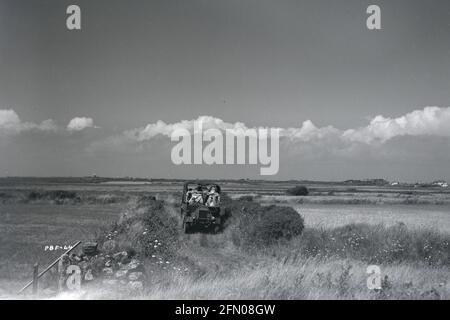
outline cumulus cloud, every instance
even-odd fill
[[[355,129],[349,129],[343,133],[343,138],[359,142],[370,143],[375,141],[384,142],[398,136],[403,136],[407,135],[411,136],[430,135],[450,137],[450,107],[445,108],[433,107],[427,107],[422,110],[416,110],[403,116],[395,118],[387,118],[381,115],[374,117],[366,127]]]
[[[283,135],[288,138],[306,141],[320,140],[335,137],[339,138],[343,142],[353,143],[357,142],[366,144],[383,143],[396,137],[403,136],[431,136],[450,137],[450,107],[445,108],[433,107],[426,107],[422,110],[416,110],[412,112],[396,118],[385,117],[380,114],[372,118],[367,126],[342,130],[337,129],[332,126],[318,128],[309,120],[305,121],[300,128],[291,128],[283,129]]]
[[[4,130],[16,130],[21,126],[21,122],[18,116],[15,112],[14,110],[0,110],[0,127]]]
[[[395,118],[386,117],[379,115],[370,120],[369,124],[364,127],[341,130],[332,126],[320,127],[315,126],[311,120],[304,121],[300,127],[279,128],[281,137],[285,137],[294,142],[314,142],[330,140],[334,141],[339,140],[343,143],[362,143],[366,144],[379,143],[383,143],[395,137],[409,135],[409,136],[430,135],[450,137],[450,107],[445,108],[433,107],[427,107],[422,110],[417,110],[402,116]],[[179,122],[168,124],[160,120],[155,123],[148,124],[147,126],[127,131],[124,134],[129,138],[136,141],[144,141],[149,140],[158,135],[170,137],[173,132],[178,129],[185,129],[192,133],[194,129],[194,122],[202,122],[204,130],[211,128],[222,130],[228,129],[237,131],[241,130],[258,129],[257,127],[249,128],[243,122],[229,123],[217,118],[209,116],[201,116],[196,119],[190,120],[183,120]]]
[[[11,109],[0,109],[0,134],[9,135],[18,134],[22,132],[31,131],[36,131],[53,132],[58,130],[57,126],[52,119],[46,120],[38,124],[31,122],[23,122],[19,117],[15,111]]]
[[[369,120],[366,126],[342,130],[331,126],[318,127],[311,120],[307,120],[297,127],[278,128],[282,144],[292,152],[309,150],[313,150],[317,154],[322,154],[326,158],[330,153],[341,155],[353,154],[360,149],[367,153],[367,148],[382,145],[391,140],[402,136],[416,137],[421,136],[450,138],[450,107],[443,108],[437,107],[427,107],[423,109],[414,111],[398,117],[391,117],[378,115]],[[100,141],[95,141],[91,144],[97,149],[105,143],[116,147],[123,145],[133,145],[134,150],[144,142],[152,140],[159,136],[163,138],[170,138],[173,132],[180,129],[193,133],[195,124],[201,121],[203,129],[233,130],[234,134],[248,130],[261,128],[249,126],[242,122],[228,122],[212,116],[201,116],[196,119],[187,120],[171,123],[167,123],[161,120],[148,124],[144,127],[132,129]],[[58,131],[59,127],[50,119],[39,123],[23,122],[14,110],[0,109],[0,134],[17,134],[21,132],[36,130],[45,132]],[[77,132],[96,127],[92,118],[84,117],[76,117],[71,120],[66,127],[67,132]]]
[[[297,128],[293,127],[284,129],[281,129],[281,136],[286,137],[292,140],[310,141],[315,140],[319,140],[324,139],[330,137],[334,137],[341,134],[340,130],[337,129],[332,126],[330,126],[319,128],[315,126],[311,120],[307,120],[303,122],[301,127]]]
[[[181,129],[186,130],[193,134],[195,122],[200,123],[201,121],[203,130],[211,129],[213,128],[221,130],[229,129],[232,130],[244,130],[248,129],[244,123],[239,122],[233,123],[235,124],[225,122],[221,119],[210,116],[201,116],[196,119],[190,120],[184,120],[171,124],[167,124],[163,121],[159,120],[155,123],[149,124],[142,128],[138,128],[126,131],[123,133],[128,137],[137,141],[142,141],[149,140],[158,135],[170,137],[174,131]]]
[[[54,120],[50,119],[42,121],[41,123],[27,122],[22,121],[16,112],[11,109],[0,109],[0,135],[9,136],[16,135],[25,132],[35,131],[40,132],[64,132],[64,129],[57,125]],[[83,117],[75,117],[67,124],[66,130],[70,132],[81,131],[90,128],[97,128],[94,124],[93,118]]]
[[[200,116],[196,119],[188,120],[183,120],[179,122],[166,124],[163,120],[159,120],[155,123],[151,123],[143,127],[130,130],[124,132],[124,135],[131,140],[140,142],[149,140],[159,135],[163,136],[170,137],[174,131],[181,129],[186,130],[193,134],[195,123],[201,123],[203,130],[214,129],[223,130],[229,130],[237,134],[250,130],[256,130],[263,127],[250,127],[241,122],[230,123],[218,118],[210,116]],[[303,122],[302,126],[298,128],[274,128],[279,130],[281,137],[306,141],[321,139],[338,134],[342,135],[342,132],[331,126],[320,128],[317,127],[309,120]]]
[[[92,118],[84,117],[76,117],[71,120],[70,121],[67,126],[67,130],[70,132],[82,131],[88,128],[94,128],[94,122]]]

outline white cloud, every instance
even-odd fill
[[[311,120],[305,120],[300,128],[289,128],[281,130],[281,136],[289,138],[292,140],[297,139],[304,141],[318,140],[323,139],[327,137],[339,135],[341,131],[331,126],[324,127],[320,128],[316,127]]]
[[[54,132],[58,130],[58,126],[57,125],[52,119],[48,119],[43,121],[38,125],[35,127],[39,130],[46,131],[52,131]]]
[[[88,128],[95,128],[94,123],[92,118],[84,117],[76,117],[71,120],[67,126],[67,130],[70,132],[80,131],[84,130]]]
[[[203,130],[206,130],[212,128],[222,130],[233,130],[236,134],[248,130],[261,128],[259,127],[248,127],[245,123],[239,122],[232,123],[226,122],[221,119],[210,116],[200,116],[196,119],[188,120],[182,120],[179,122],[167,124],[163,121],[159,120],[155,123],[151,123],[143,127],[130,130],[124,132],[124,135],[130,139],[136,141],[144,141],[149,140],[159,135],[170,137],[173,132],[178,129],[184,129],[192,133],[193,133],[195,122],[201,122]],[[342,135],[341,131],[331,126],[319,128],[314,125],[311,120],[308,120],[303,122],[302,126],[298,128],[275,128],[280,130],[280,136],[288,138],[292,140],[310,141],[323,139],[330,136]]]
[[[184,129],[192,133],[194,129],[194,122],[201,122],[204,131],[205,130],[213,128],[223,130],[227,129],[240,130],[240,129],[244,130],[248,129],[244,123],[239,122],[233,123],[235,124],[225,122],[221,119],[210,116],[200,116],[196,119],[190,120],[184,120],[171,124],[167,124],[163,121],[159,120],[155,123],[148,124],[144,127],[125,131],[125,135],[130,138],[137,141],[142,141],[149,140],[158,135],[170,137],[175,130]]]
[[[354,154],[355,150],[365,150],[373,146],[379,146],[397,137],[410,136],[450,137],[450,107],[443,108],[437,107],[427,107],[420,110],[416,110],[401,116],[392,118],[380,115],[373,117],[366,126],[342,130],[331,126],[317,127],[311,120],[307,120],[297,127],[278,128],[280,132],[281,142],[293,152],[297,150],[304,152],[309,148],[317,153],[330,154]],[[196,119],[167,123],[161,120],[149,124],[143,127],[126,131],[119,135],[98,141],[94,141],[93,145],[97,146],[105,144],[112,145],[118,148],[122,145],[134,145],[133,149],[142,142],[151,140],[158,136],[169,138],[176,129],[185,129],[192,133],[194,129],[194,124],[197,120],[202,122],[204,130],[212,128],[223,130],[229,129],[240,132],[250,129],[258,129],[258,127],[251,127],[241,122],[226,122],[221,119],[210,116],[201,116]],[[30,131],[55,132],[61,130],[51,119],[39,123],[23,122],[14,110],[8,109],[0,109],[0,135],[12,135]],[[92,118],[84,117],[75,117],[68,123],[66,130],[70,132],[82,131],[88,128],[96,128]]]
[[[14,110],[6,110],[2,109],[4,110],[0,110],[0,128],[3,130],[17,130],[21,127],[21,122],[18,116],[15,112]]]
[[[381,115],[374,117],[370,122],[368,126],[362,128],[346,130],[343,134],[343,138],[359,142],[370,143],[375,141],[384,142],[398,136],[403,136],[407,135],[411,136],[430,135],[450,137],[450,107],[445,108],[433,107],[427,107],[422,110],[416,110],[403,116],[395,118],[386,118]]]
[[[280,128],[280,137],[285,138],[289,144],[309,143],[326,148],[340,149],[351,148],[356,144],[363,144],[368,145],[384,143],[398,136],[433,136],[450,137],[450,107],[445,108],[433,107],[426,107],[421,110],[417,110],[396,118],[385,117],[381,115],[373,117],[367,126],[342,130],[336,128],[332,126],[318,127],[310,120],[304,121],[300,127]],[[230,123],[226,122],[221,119],[210,116],[201,116],[196,119],[186,120],[168,124],[160,120],[155,123],[151,123],[143,127],[125,131],[124,134],[129,141],[143,142],[151,139],[159,135],[170,137],[173,132],[178,129],[185,129],[192,133],[195,121],[202,121],[204,130],[214,128],[222,130],[229,129],[236,130],[259,129],[255,127],[247,127],[245,123],[240,122]]]
[[[50,132],[57,131],[57,126],[53,120],[49,119],[42,122],[38,124],[31,122],[22,122],[21,120],[15,111],[11,109],[0,109],[0,134],[9,135],[18,134],[22,132],[35,130],[36,131],[41,131]]]
[[[372,118],[367,126],[353,129],[341,130],[337,129],[332,126],[318,128],[310,120],[306,120],[300,128],[289,128],[283,130],[283,136],[293,139],[298,139],[304,141],[315,141],[332,138],[339,138],[342,142],[351,143],[362,143],[367,144],[382,143],[399,136],[433,136],[450,137],[450,107],[445,108],[433,107],[426,107],[422,110],[416,110],[412,112],[396,118],[385,117],[381,115],[376,116]]]

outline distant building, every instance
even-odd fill
[[[438,186],[443,188],[447,188],[448,187],[448,183],[445,181],[436,181],[431,184],[434,186]]]

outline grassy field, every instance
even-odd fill
[[[450,233],[450,194],[442,189],[410,189],[388,187],[315,184],[309,187],[310,195],[302,197],[286,196],[284,191],[293,186],[294,182],[273,183],[228,181],[222,183],[223,189],[238,205],[234,214],[238,215],[239,208],[259,203],[266,207],[275,204],[294,208],[304,217],[305,229],[301,235],[288,240],[254,248],[245,245],[244,231],[234,221],[222,234],[212,235],[195,234],[186,236],[180,232],[178,224],[170,227],[177,238],[169,241],[176,252],[164,268],[150,258],[146,261],[151,280],[145,292],[133,298],[220,299],[432,299],[450,299],[449,247]],[[50,245],[68,246],[78,240],[94,239],[114,222],[142,196],[151,194],[164,201],[166,214],[177,218],[181,182],[172,181],[138,182],[84,181],[38,180],[0,180],[0,297],[15,297],[15,293],[30,277],[32,264],[37,261],[44,267],[63,251],[44,249]],[[383,277],[383,291],[368,290],[366,269],[369,264],[380,265]],[[123,298],[128,296],[101,287],[69,298]],[[245,195],[253,197],[251,202],[236,200]],[[164,228],[159,235],[164,236]]]
[[[411,229],[432,229],[450,234],[450,206],[432,205],[389,205],[385,206],[343,205],[336,205],[332,207],[323,205],[295,205],[294,207],[305,219],[306,226],[320,228],[333,228],[338,227],[352,223],[365,223],[373,225],[381,223],[387,226],[391,226],[399,223],[403,223]]]
[[[101,228],[116,221],[122,206],[114,205],[70,205],[28,204],[12,205],[0,205],[0,291],[17,291],[20,286],[29,280],[31,267],[37,261],[41,266],[45,266],[64,252],[64,246],[69,246],[79,240],[88,240],[94,238]],[[50,250],[50,246],[61,246],[56,250]]]

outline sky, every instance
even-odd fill
[[[450,178],[448,167],[450,155],[450,2],[410,0],[387,1],[261,0],[122,1],[0,0],[0,176],[131,176],[161,178],[252,178],[332,180],[374,178],[415,182]],[[243,125],[247,128],[272,127],[283,129],[280,144],[280,167],[277,175],[261,177],[258,165],[176,165],[172,163],[170,133],[174,126],[187,126],[200,117],[219,129]],[[81,30],[66,30],[66,7],[76,3],[81,9]],[[381,7],[381,30],[367,30],[367,8],[371,3]]]

